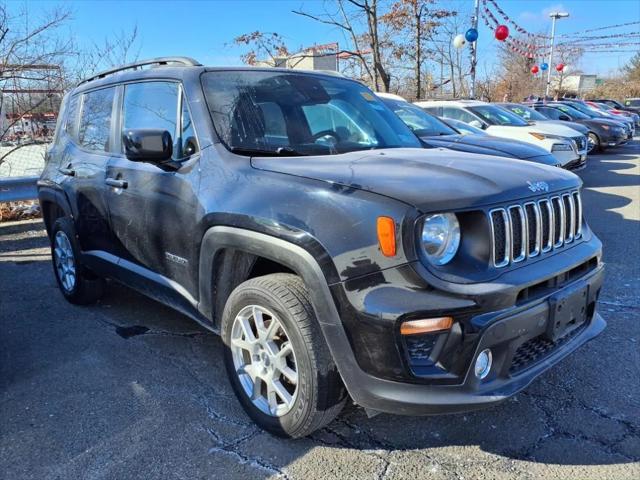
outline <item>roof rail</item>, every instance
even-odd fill
[[[171,64],[175,64],[185,66],[201,66],[201,64],[192,58],[188,57],[159,57],[150,59],[142,60],[103,71],[80,81],[76,86],[98,79],[100,79],[115,73],[127,70],[136,70],[144,66],[152,65],[165,66]]]

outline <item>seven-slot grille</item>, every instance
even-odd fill
[[[501,208],[494,209],[489,212],[489,221],[491,229],[492,247],[492,263],[496,268],[504,267],[512,263],[516,263],[560,247],[580,238],[582,234],[582,205],[579,191],[572,191],[532,201]]]
[[[587,146],[587,141],[585,135],[580,135],[582,136],[571,137],[574,142],[576,143],[577,149],[579,151],[585,150]]]

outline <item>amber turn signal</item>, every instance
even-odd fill
[[[392,257],[396,255],[395,221],[389,217],[382,216],[377,218],[377,234],[380,248],[383,254],[388,257]]]
[[[406,321],[401,324],[400,331],[402,335],[412,335],[430,333],[450,329],[452,325],[453,321],[452,317],[437,317],[439,318],[434,318]]]

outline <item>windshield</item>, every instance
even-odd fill
[[[507,104],[502,106],[512,112],[528,121],[544,121],[548,120],[547,118],[535,110],[531,108],[521,105]]]
[[[455,135],[458,133],[440,120],[434,116],[426,112],[422,109],[414,105],[404,101],[383,98],[382,101],[418,136],[430,136]]]
[[[528,126],[527,122],[520,117],[505,109],[491,105],[483,105],[479,106],[468,107],[469,110],[478,115],[484,120],[491,125],[512,126]]]
[[[582,120],[592,118],[592,117],[587,115],[576,109],[570,106],[562,104],[552,104],[553,107],[558,109],[572,117],[573,119],[577,119]]]
[[[203,88],[216,131],[225,146],[236,153],[248,155],[330,155],[359,150],[406,147],[421,148],[420,142],[410,129],[367,88],[359,83],[341,78],[280,71],[257,71],[240,70],[208,72],[202,76]]]
[[[581,112],[590,118],[597,118],[603,116],[602,112],[598,112],[592,108],[588,107],[576,102],[571,102],[570,106]]]
[[[640,107],[640,99],[628,99],[630,100],[625,100],[624,103],[625,106]]]

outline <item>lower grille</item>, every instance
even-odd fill
[[[555,342],[550,341],[542,335],[529,340],[523,343],[517,350],[513,357],[509,372],[512,375],[516,374],[537,363],[552,353],[558,348],[571,340],[586,328],[586,324],[575,329],[562,338]]]
[[[582,135],[581,136],[571,137],[572,139],[576,144],[578,151],[582,151],[582,150],[586,149],[587,141],[586,137]]]

